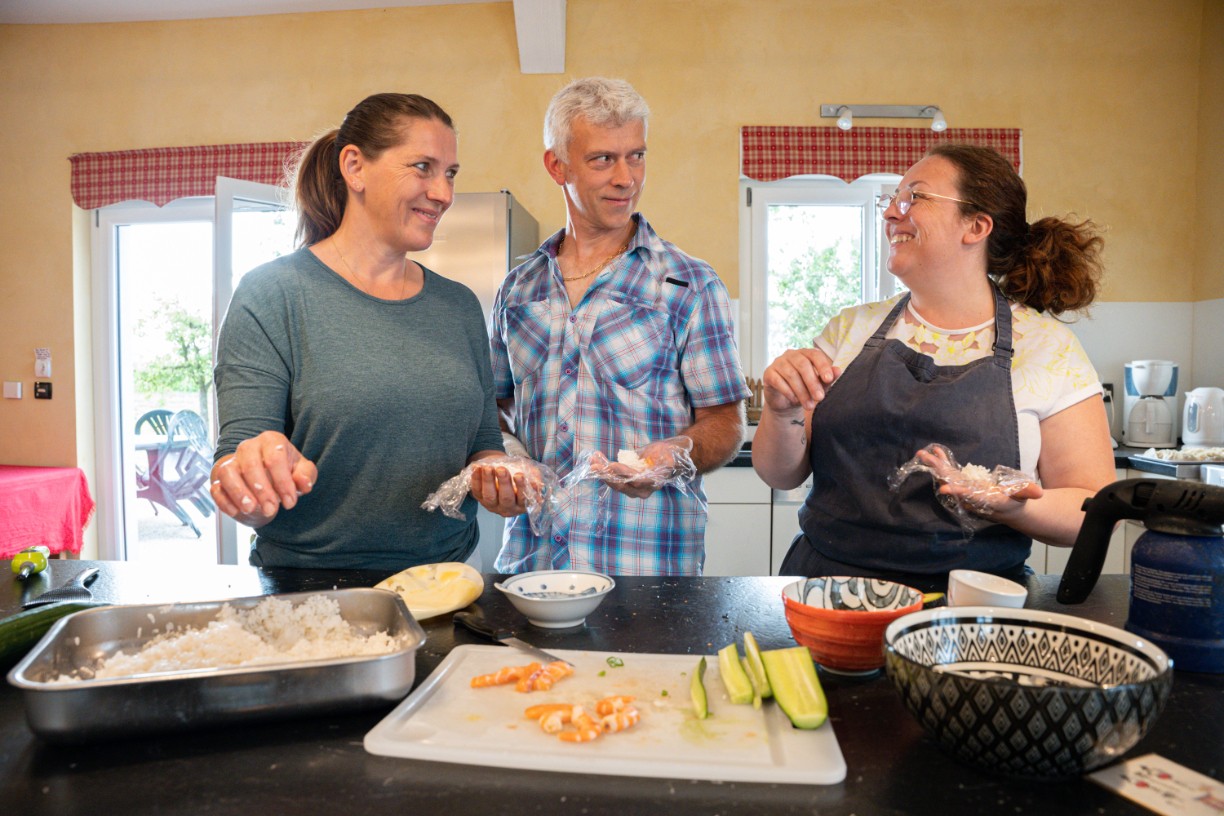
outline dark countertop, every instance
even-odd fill
[[[374,756],[364,750],[361,739],[391,708],[80,746],[51,745],[34,737],[25,722],[22,696],[6,683],[0,691],[0,791],[6,812],[18,814],[328,814],[654,814],[869,814],[938,813],[942,816],[991,813],[1144,814],[1149,812],[1083,779],[1056,784],[1012,780],[980,772],[945,755],[904,710],[886,675],[852,680],[822,673],[833,728],[849,768],[845,782],[829,786],[735,783],[617,777],[486,768]],[[542,647],[709,655],[750,629],[765,649],[793,645],[779,597],[787,578],[710,578],[618,578],[617,588],[579,631],[545,631],[523,623],[519,635]],[[373,585],[383,573],[183,566],[56,560],[51,566],[52,585],[93,564],[104,568],[93,589],[98,600],[133,603],[204,600],[245,595]],[[1156,753],[1217,779],[1224,777],[1224,675],[1177,673],[1169,704],[1152,731],[1130,754]],[[1053,600],[1059,576],[1031,578],[1028,606],[1067,612],[1121,626],[1125,620],[1129,587],[1125,576],[1104,576],[1085,605],[1063,608]],[[445,616],[423,622],[429,639],[418,653],[417,682],[421,682],[456,644],[481,642]],[[481,602],[490,617],[522,621],[490,582]],[[15,581],[0,582],[0,616],[16,611],[22,587]]]

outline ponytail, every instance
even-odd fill
[[[1091,305],[1098,295],[1103,268],[1100,256],[1104,241],[1091,221],[1076,223],[1053,217],[1046,217],[1030,225],[1026,239],[1010,268],[991,274],[1009,299],[1057,317],[1064,312],[1082,310]]]
[[[344,213],[347,197],[345,182],[340,172],[336,142],[338,130],[334,129],[319,137],[305,149],[298,164],[292,185],[294,201],[299,214],[295,237],[298,246],[310,246],[328,237],[338,229]]]

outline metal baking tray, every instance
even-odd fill
[[[226,604],[241,610],[256,606],[265,596],[176,604],[114,606],[80,611],[59,620],[9,673],[8,681],[23,692],[29,726],[39,737],[56,742],[78,742],[148,733],[317,714],[383,705],[400,701],[411,689],[415,679],[416,653],[426,636],[397,593],[371,588],[352,588],[276,595],[297,604],[310,595],[323,594],[336,599],[342,617],[364,636],[385,630],[401,643],[389,654],[220,669],[153,673],[120,678],[49,682],[63,674],[94,665],[122,649],[131,654],[173,623],[175,628],[207,626]]]

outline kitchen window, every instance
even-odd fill
[[[876,207],[876,196],[894,190],[902,177],[894,174],[873,174],[848,183],[830,176],[804,176],[763,183],[742,177],[740,184],[740,346],[748,375],[759,378],[772,360],[788,348],[810,346],[825,324],[843,308],[892,296],[901,286],[885,267],[887,245]]]

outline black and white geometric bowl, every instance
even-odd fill
[[[1069,615],[1032,610],[985,607],[951,607],[916,612],[893,621],[885,632],[886,670],[907,709],[947,752],[968,763],[1010,776],[1050,779],[1077,776],[1111,762],[1130,749],[1147,733],[1163,709],[1173,682],[1172,660],[1157,646],[1124,630]]]

